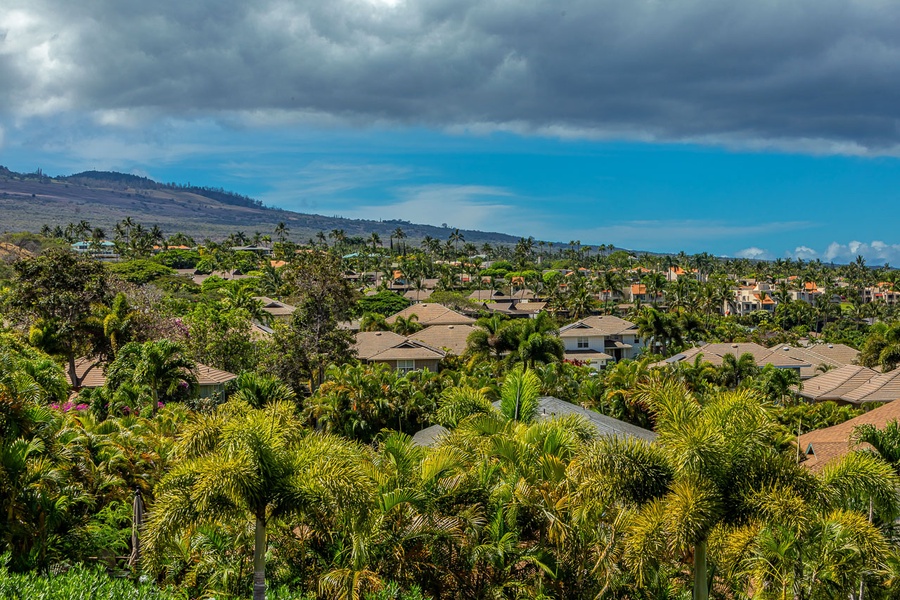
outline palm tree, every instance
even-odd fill
[[[521,366],[507,374],[501,389],[500,411],[508,419],[529,424],[537,416],[538,405],[537,401],[540,393],[541,381],[533,371],[524,369]]]
[[[364,332],[381,331],[387,331],[392,329],[386,322],[384,315],[372,312],[366,312],[360,320],[360,331]]]
[[[521,361],[534,368],[537,362],[547,363],[562,361],[564,354],[564,345],[558,336],[558,330],[554,321],[547,312],[543,312],[533,319],[518,319],[505,326],[503,330],[504,339],[501,343],[510,345],[516,350],[509,354],[509,360],[514,361]]]
[[[178,534],[197,526],[218,523],[222,518],[252,522],[254,527],[253,600],[266,600],[265,562],[268,524],[289,514],[300,515],[316,508],[345,503],[348,514],[367,504],[364,497],[367,487],[356,464],[359,449],[338,437],[304,432],[296,417],[292,403],[275,401],[258,410],[240,401],[231,401],[219,407],[212,416],[195,416],[176,448],[177,460],[171,472],[158,484],[147,527],[148,555],[157,558]]]
[[[289,227],[287,226],[285,222],[281,221],[276,225],[274,231],[274,235],[278,238],[279,242],[285,242],[290,231]]]
[[[381,244],[381,239],[377,232],[373,232],[370,237],[370,241],[372,245],[373,252],[377,251],[377,247]]]
[[[408,336],[422,329],[424,327],[418,321],[418,315],[415,314],[411,314],[407,317],[397,316],[392,327],[393,332],[404,336]]]
[[[893,466],[896,472],[900,473],[900,423],[895,419],[880,429],[870,424],[859,425],[853,432],[852,439],[857,444],[868,443],[879,456]]]
[[[175,394],[181,386],[196,387],[195,363],[187,357],[182,346],[178,343],[165,339],[140,344],[132,342],[122,347],[116,359],[109,367],[108,379],[114,387],[127,380],[139,385],[145,385],[150,389],[152,400],[152,416],[156,416],[161,394]]]
[[[129,336],[133,322],[138,314],[130,309],[127,298],[123,292],[116,295],[110,308],[103,318],[102,324],[104,336],[109,340],[111,350],[114,355]]]
[[[397,227],[393,232],[392,237],[398,240],[401,244],[398,244],[401,248],[398,248],[398,254],[405,254],[405,251],[401,250],[402,246],[402,242],[407,236],[401,227]]]
[[[645,306],[635,320],[640,337],[648,341],[648,346],[651,352],[655,351],[655,346],[659,346],[661,354],[666,355],[671,343],[681,344],[682,340],[680,329],[677,322],[672,314],[662,312],[651,306]]]
[[[476,329],[472,331],[467,339],[467,351],[471,354],[484,357],[492,356],[498,360],[505,354],[518,348],[513,330],[508,327],[511,323],[507,317],[499,313],[493,313],[489,316],[479,318],[475,324]]]
[[[618,492],[624,501],[638,504],[638,510],[629,527],[626,542],[626,558],[636,573],[639,584],[645,581],[652,563],[668,550],[692,554],[695,600],[708,600],[707,542],[715,528],[742,524],[760,511],[760,495],[771,489],[797,490],[801,496],[808,497],[810,474],[794,461],[790,451],[777,451],[779,428],[761,400],[750,391],[733,392],[712,396],[702,406],[682,384],[673,380],[656,377],[639,389],[639,397],[654,413],[658,435],[655,450],[642,444],[635,447],[609,445],[609,455],[602,462],[608,478],[619,481]],[[640,493],[636,494],[631,486],[622,486],[622,474],[617,466],[631,462],[630,473],[637,473]]]
[[[271,404],[285,402],[294,402],[296,398],[295,392],[280,380],[272,375],[248,371],[241,374],[236,381],[237,388],[230,399],[248,404],[255,409],[260,409]]]
[[[722,385],[729,388],[734,389],[740,386],[741,382],[759,372],[756,360],[751,353],[745,353],[738,357],[731,353],[723,356],[720,374],[720,380]]]
[[[448,241],[453,243],[454,247],[455,254],[459,255],[458,254],[458,246],[459,242],[464,242],[465,240],[464,236],[458,228],[453,230],[449,236]]]

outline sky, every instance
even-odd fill
[[[786,257],[846,262],[862,254],[871,264],[900,263],[900,4],[892,0],[517,0],[191,0],[4,0],[0,16],[0,163],[14,170],[66,174],[92,169],[130,172],[163,181],[219,186],[295,211],[360,218],[390,219],[503,232],[566,243],[570,240],[660,252],[699,252],[767,259]]]

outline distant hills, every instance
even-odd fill
[[[95,227],[103,227],[111,235],[114,224],[129,216],[147,226],[158,225],[168,235],[181,231],[199,240],[204,238],[219,239],[239,230],[251,235],[256,231],[271,235],[276,225],[283,220],[290,230],[290,239],[303,243],[320,231],[328,232],[341,228],[348,237],[378,233],[385,245],[392,232],[401,227],[411,243],[427,236],[446,241],[453,229],[411,223],[397,220],[379,221],[343,218],[301,213],[268,207],[258,200],[219,188],[201,187],[157,182],[148,178],[114,172],[88,171],[67,176],[48,177],[40,171],[33,173],[17,173],[0,165],[0,229],[6,232],[37,231],[45,224],[52,226],[85,220]],[[502,233],[460,230],[468,243],[514,244],[518,237]]]

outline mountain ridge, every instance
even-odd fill
[[[127,217],[151,226],[158,225],[168,234],[182,232],[197,238],[221,239],[237,231],[271,233],[279,222],[284,222],[290,230],[290,240],[305,241],[321,231],[328,232],[342,228],[347,236],[368,236],[376,232],[385,242],[398,227],[402,228],[409,244],[427,236],[444,241],[455,228],[412,223],[398,219],[377,221],[302,213],[265,205],[259,200],[221,188],[158,182],[150,178],[112,171],[85,171],[71,175],[51,177],[38,170],[32,173],[18,173],[0,165],[0,211],[5,232],[37,231],[45,224],[53,226],[84,220],[110,231],[116,223]],[[459,229],[466,241],[475,243],[514,244],[521,237],[499,232]]]

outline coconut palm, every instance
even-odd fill
[[[652,351],[656,351],[657,346],[661,354],[666,355],[670,346],[674,344],[682,344],[682,333],[674,314],[665,313],[651,306],[644,306],[639,314],[635,319],[639,336],[648,341],[648,347]]]
[[[290,229],[285,223],[286,222],[280,221],[276,226],[274,230],[274,235],[278,238],[279,242],[283,242],[287,239]]]

